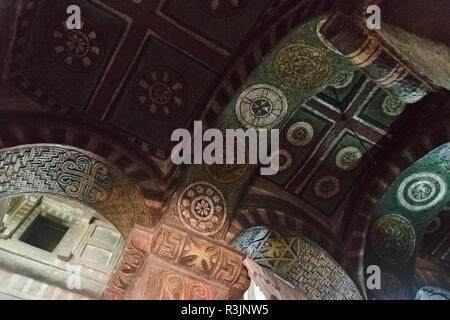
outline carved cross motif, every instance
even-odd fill
[[[210,274],[218,262],[220,249],[216,246],[211,243],[205,241],[190,239],[190,241],[186,244],[184,249],[183,256],[180,261],[181,264],[187,266],[204,273]]]
[[[64,191],[68,195],[83,201],[94,203],[98,201],[104,201],[108,199],[112,189],[112,178],[106,166],[100,162],[83,156],[77,156],[76,158],[67,160],[61,165],[57,179],[58,184]]]

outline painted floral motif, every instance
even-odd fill
[[[183,191],[178,200],[178,208],[179,218],[186,227],[197,232],[207,235],[212,235],[218,233],[223,226],[227,216],[226,202],[221,192],[214,186],[206,182],[198,182],[190,185]]]
[[[271,129],[278,125],[284,118],[287,112],[288,104],[287,100],[282,91],[270,85],[261,84],[251,86],[242,92],[237,101],[235,107],[236,116],[241,124],[246,128],[265,129]]]
[[[287,133],[287,138],[290,144],[294,146],[304,146],[310,143],[314,136],[314,130],[311,124],[304,122],[300,121],[302,122],[297,122],[290,126]]]
[[[362,153],[358,148],[349,146],[351,147],[346,147],[342,149],[337,153],[336,158],[336,166],[341,169],[346,171],[350,171],[355,169],[359,164],[362,158]]]
[[[99,33],[90,22],[83,20],[81,24],[81,29],[68,30],[66,23],[66,18],[60,18],[51,24],[49,28],[49,33],[48,44],[53,55],[60,64],[67,69],[73,72],[88,72],[93,70],[98,67],[102,63],[105,52],[105,45]]]
[[[173,116],[177,114],[182,110],[185,103],[187,93],[185,81],[177,73],[170,69],[157,67],[149,70],[143,73],[138,79],[135,91],[135,94],[144,111],[151,114],[159,116]]]
[[[389,214],[379,218],[372,228],[372,246],[379,257],[385,261],[392,264],[399,264],[407,262],[410,258],[414,250],[416,237],[414,229],[408,220],[401,215],[393,214]]]
[[[326,84],[332,75],[332,63],[330,58],[324,50],[306,45],[297,43],[289,45],[280,49],[276,56],[274,63],[274,71],[276,75],[284,85],[301,89],[314,88],[322,86]]]
[[[337,195],[340,191],[341,188],[339,180],[336,177],[332,176],[323,176],[316,181],[314,185],[314,191],[316,195],[320,198],[324,199],[328,199],[333,197]]]

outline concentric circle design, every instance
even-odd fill
[[[137,81],[135,91],[135,95],[145,112],[158,116],[173,116],[177,114],[183,109],[187,95],[186,84],[182,77],[172,70],[167,68],[157,67],[147,71],[140,75]]]
[[[197,0],[200,6],[210,14],[214,16],[221,17],[228,17],[233,16],[240,12],[249,2],[249,0]]]
[[[341,187],[339,179],[333,176],[324,176],[317,179],[317,180],[314,185],[314,191],[316,195],[320,198],[325,199],[329,199],[337,195],[340,191]]]
[[[276,75],[283,84],[287,86],[303,89],[319,87],[326,84],[329,80],[332,74],[332,63],[330,58],[324,50],[306,45],[302,44],[292,44],[280,49],[275,58],[274,65],[274,71]]]
[[[286,170],[290,168],[293,162],[293,159],[291,154],[287,150],[283,149],[282,149],[277,152],[279,157],[279,172],[285,171]]]
[[[416,236],[414,229],[408,220],[402,216],[397,214],[389,214],[384,216],[383,216],[377,220],[372,229],[371,239],[372,241],[372,246],[378,256],[385,261],[392,264],[399,264],[407,262],[411,257],[415,247]]]
[[[221,230],[225,223],[227,215],[227,208],[225,199],[222,193],[212,184],[205,182],[196,182],[186,187],[178,199],[177,208],[180,220],[189,229],[207,236],[216,234]]]
[[[287,132],[287,141],[294,146],[304,146],[310,143],[314,136],[314,130],[311,124],[310,124],[306,122],[297,122],[292,125],[289,128]]]
[[[81,29],[69,30],[66,25],[67,17],[57,19],[49,25],[48,35],[48,45],[53,56],[58,63],[67,69],[73,72],[88,72],[93,70],[100,66],[105,55],[106,48],[101,35],[90,22],[83,20],[81,24]]]
[[[406,104],[398,99],[390,95],[388,95],[384,100],[382,104],[382,109],[385,114],[389,116],[397,116],[401,114],[404,110]]]
[[[337,153],[335,162],[337,167],[343,170],[348,171],[354,170],[359,164],[362,158],[362,154],[360,150],[358,148],[350,146],[351,147],[346,147],[342,149]]]
[[[417,211],[429,209],[438,203],[445,197],[447,186],[443,179],[438,174],[424,172],[422,173],[416,173],[403,180],[400,185],[398,191],[398,199],[401,205],[407,209],[413,211]]]
[[[335,88],[337,88],[338,89],[347,87],[352,81],[354,76],[354,72],[352,71],[342,71],[337,74],[335,79],[331,85]]]
[[[286,115],[288,107],[288,102],[282,91],[270,85],[264,84],[258,84],[250,87],[243,91],[237,100],[235,108],[236,115],[240,123],[246,128],[265,129],[271,129],[278,125]]]

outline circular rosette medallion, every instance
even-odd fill
[[[372,246],[378,256],[385,261],[392,264],[399,264],[407,262],[410,258],[414,250],[416,237],[414,229],[408,220],[400,215],[394,214],[390,214],[382,217],[377,220],[373,227],[371,236]]]
[[[405,103],[396,98],[392,96],[388,95],[385,99],[382,104],[382,109],[383,111],[386,115],[394,117],[399,115],[403,112],[406,105]]]
[[[419,173],[413,174],[404,179],[401,183],[398,190],[398,200],[402,206],[409,210],[416,211],[425,210],[431,208],[439,202],[445,197],[447,188],[446,184],[442,178],[436,174],[424,172],[425,173]]]
[[[210,14],[219,17],[229,17],[234,15],[240,12],[243,7],[250,1],[248,0],[197,0],[200,6]]]
[[[173,116],[179,113],[183,108],[186,98],[186,85],[182,77],[172,70],[165,68],[154,68],[142,74],[138,79],[135,92],[137,98],[143,109],[148,113],[159,116]]]
[[[358,148],[349,146],[351,147],[346,147],[342,149],[337,153],[336,158],[336,163],[337,167],[343,170],[348,171],[354,170],[358,165],[360,162],[362,157],[362,153],[361,152]]]
[[[48,43],[50,50],[57,61],[66,68],[73,72],[88,72],[93,70],[98,67],[102,63],[105,53],[105,45],[98,30],[95,29],[92,24],[85,20],[81,21],[81,29],[69,30],[66,25],[67,17],[58,19],[50,25],[48,33]]]
[[[332,75],[332,63],[325,50],[301,44],[292,44],[280,49],[275,58],[274,65],[274,71],[276,75],[284,85],[302,89],[319,87],[326,84]]]
[[[341,188],[339,179],[333,176],[323,176],[316,181],[314,185],[314,191],[316,195],[320,198],[325,199],[329,199],[335,196],[339,193]]]
[[[264,129],[272,129],[280,123],[286,115],[288,107],[288,102],[282,91],[272,86],[265,84],[258,84],[250,87],[243,91],[237,100],[235,108],[237,118],[242,125],[247,128]]]
[[[294,146],[304,146],[310,143],[314,136],[314,132],[313,128],[309,123],[305,122],[297,122],[290,126],[287,132],[287,138],[290,144]]]
[[[192,184],[191,184],[183,191],[178,200],[177,208],[180,220],[188,228],[207,236],[216,234],[221,230],[225,223],[227,215],[227,208],[225,199],[222,193],[212,184],[205,182],[197,182]]]
[[[336,77],[331,85],[335,88],[337,88],[338,89],[347,87],[352,81],[354,76],[354,72],[352,71],[340,71],[336,76]]]

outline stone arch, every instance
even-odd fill
[[[413,298],[414,290],[414,275],[416,260],[423,243],[423,238],[428,227],[435,217],[447,206],[450,201],[447,190],[450,183],[450,175],[448,174],[450,166],[450,143],[445,143],[419,159],[412,165],[403,171],[385,191],[374,209],[374,218],[371,222],[365,252],[365,268],[369,265],[378,265],[390,281],[381,281],[382,285],[381,290],[368,291],[368,295],[372,295],[377,298],[402,299]]]
[[[235,248],[243,252],[251,259],[259,265],[269,270],[283,279],[302,292],[308,299],[319,300],[360,300],[362,297],[353,281],[341,266],[324,250],[319,246],[305,237],[299,236],[295,233],[289,232],[281,233],[263,226],[258,226],[246,230],[237,237],[232,243]]]
[[[145,200],[137,185],[132,182],[124,173],[100,157],[77,148],[62,145],[48,144],[34,144],[32,145],[24,145],[0,150],[0,198],[15,196],[27,193],[49,194],[64,197],[78,202],[94,209],[112,223],[123,235],[127,235],[132,227],[136,224],[147,226],[152,226],[151,213],[146,205]]]
[[[256,32],[252,34],[239,51],[239,55],[235,56],[224,70],[220,77],[221,81],[217,83],[208,100],[205,108],[199,118],[203,120],[210,127],[217,118],[224,110],[229,102],[246,82],[252,72],[261,62],[264,57],[287,35],[292,31],[306,23],[315,17],[331,12],[335,3],[333,0],[303,0],[293,2],[287,1],[283,3],[276,4],[272,11],[267,14],[261,21],[261,25],[269,25],[265,28],[258,28]]]
[[[231,243],[239,234],[250,228],[260,225],[264,225],[270,228],[288,230],[297,234],[301,234],[319,245],[339,261],[344,257],[339,239],[331,234],[328,228],[315,220],[306,213],[300,208],[292,204],[281,201],[277,198],[253,195],[251,196],[245,196],[240,202],[226,237],[227,243]]]
[[[79,199],[82,203],[96,209],[114,224],[125,237],[132,226],[136,223],[149,227],[155,225],[159,220],[166,190],[169,188],[171,177],[150,159],[146,158],[115,134],[103,128],[97,128],[95,124],[53,116],[17,115],[13,116],[5,115],[0,121],[0,183],[3,187],[0,191],[0,197],[10,196],[27,192],[48,193],[78,199],[69,194],[58,184],[57,176],[50,176],[50,170],[61,167],[63,161],[70,159],[76,163],[77,158],[88,166],[82,170],[87,170],[96,164],[115,179],[108,187],[110,192],[107,201]]]
[[[347,254],[345,264],[348,270],[356,275],[360,283],[364,284],[364,256],[369,229],[377,205],[387,190],[404,171],[433,150],[446,143],[450,142],[450,114],[448,110],[450,100],[448,95],[431,95],[414,107],[423,109],[423,115],[418,119],[407,119],[400,128],[396,139],[385,146],[374,158],[378,165],[360,176],[349,202],[349,217],[344,230],[344,241]],[[436,115],[430,117],[431,112]],[[417,126],[411,124],[421,124]]]

